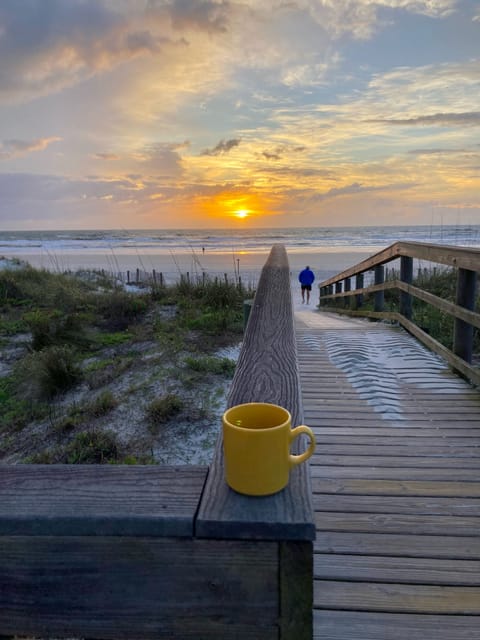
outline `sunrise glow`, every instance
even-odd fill
[[[480,220],[480,8],[477,0],[335,0],[204,2],[193,0],[53,2],[30,0],[26,2],[0,2],[0,229],[119,228],[225,228],[448,224],[473,224]]]

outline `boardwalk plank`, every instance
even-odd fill
[[[311,464],[315,466],[336,466],[355,467],[364,466],[387,467],[395,466],[396,467],[418,468],[465,469],[480,469],[480,457],[456,458],[448,455],[438,456],[406,456],[401,454],[388,456],[354,455],[336,455],[316,454],[311,459]]]
[[[328,319],[328,330],[309,317],[308,327],[298,324],[297,338],[305,422],[316,432],[317,450],[310,463],[317,535],[314,545],[314,637],[324,640],[449,640],[480,639],[480,393],[449,371],[448,366],[401,330],[357,321],[349,325],[344,319],[336,331],[334,316]]]
[[[345,609],[376,611],[424,613],[434,613],[472,615],[480,615],[480,587],[464,587],[452,586],[388,584],[344,582],[314,580],[314,607],[333,609]]]
[[[369,555],[385,555],[409,557],[472,559],[480,560],[480,539],[478,535],[465,537],[437,535],[439,536],[346,532],[318,531],[314,545],[314,551],[323,553]]]
[[[311,470],[312,478],[330,478],[335,477],[339,479],[343,478],[378,479],[396,479],[401,480],[406,477],[411,480],[453,481],[463,481],[467,483],[474,483],[480,487],[478,471],[469,469],[458,469],[442,468],[436,469],[422,468],[370,467],[346,467],[318,466],[312,465]]]
[[[449,444],[427,443],[410,442],[404,438],[400,443],[396,442],[383,441],[379,444],[375,441],[351,444],[346,442],[342,444],[336,441],[330,442],[317,437],[317,450],[311,461],[318,463],[320,457],[337,455],[346,456],[394,456],[398,458],[403,456],[416,457],[422,457],[427,456],[431,459],[440,458],[475,458],[480,457],[480,445],[474,442],[466,446],[461,446]]]
[[[432,558],[413,558],[382,556],[367,556],[322,554],[316,553],[314,559],[314,578],[322,580],[344,580],[360,582],[373,582],[407,584],[434,584],[439,585],[480,586],[480,560],[456,560]]]
[[[471,640],[478,640],[478,630],[480,626],[480,616],[431,615],[378,613],[349,611],[314,610],[314,640],[406,640]]]
[[[324,478],[312,478],[312,488],[315,493],[340,493],[354,495],[383,495],[412,496],[434,496],[457,497],[480,497],[480,482],[456,482],[396,480],[353,478],[340,478],[334,477],[334,479]]]
[[[422,515],[373,513],[347,513],[322,511],[314,513],[317,531],[333,531],[377,533],[400,533],[418,535],[436,535],[441,531],[441,535],[476,536],[480,530],[480,517],[465,517],[445,515]]]
[[[337,511],[345,513],[354,514],[358,512],[407,514],[442,515],[454,515],[467,517],[471,516],[480,517],[480,499],[470,498],[399,496],[348,495],[330,494],[314,494],[313,502],[315,511]]]

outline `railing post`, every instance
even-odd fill
[[[344,292],[350,292],[351,290],[351,278],[346,278],[344,282]],[[346,307],[350,307],[351,305],[351,297],[347,295],[344,299],[344,306]]]
[[[375,292],[374,300],[374,310],[377,312],[382,312],[384,309],[384,290]],[[376,265],[374,272],[374,281],[375,285],[379,285],[384,283],[385,279],[384,274],[384,269],[383,265]]]
[[[465,308],[473,311],[475,307],[476,286],[477,276],[476,272],[467,269],[459,268],[457,276],[456,304]],[[454,326],[454,344],[453,349],[454,353],[470,364],[472,361],[473,343],[474,329],[472,325],[455,317]]]
[[[402,256],[400,259],[400,280],[408,284],[412,284],[413,278],[413,258],[406,256]],[[412,319],[412,296],[408,293],[400,290],[400,313],[408,319]]]
[[[360,273],[356,275],[355,282],[355,288],[358,289],[363,289],[364,285],[364,273]],[[363,304],[363,294],[357,294],[355,297],[355,307],[356,309],[360,308]]]

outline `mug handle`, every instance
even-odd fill
[[[306,451],[301,454],[297,455],[289,454],[289,462],[291,467],[298,465],[307,460],[314,453],[315,447],[315,437],[312,431],[308,426],[304,425],[300,425],[291,430],[290,437],[290,445],[296,437],[303,433],[309,436],[310,442],[308,447]]]

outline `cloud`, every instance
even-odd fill
[[[375,186],[365,186],[360,183],[352,183],[352,184],[337,188],[333,188],[324,193],[315,194],[309,199],[316,201],[320,201],[338,197],[340,196],[357,195],[363,193],[370,192],[407,190],[415,187],[416,183],[398,183]]]
[[[173,28],[178,30],[193,29],[200,29],[208,33],[223,33],[227,31],[228,19],[228,15],[227,10],[230,3],[226,2],[221,3],[202,0],[177,0],[170,5],[170,15]],[[150,5],[154,7],[157,5],[162,6],[164,2],[154,2]]]
[[[46,138],[41,138],[29,141],[23,140],[5,140],[0,143],[0,159],[9,159],[24,156],[33,152],[45,150],[49,145],[62,139],[58,137],[50,137]]]
[[[0,173],[0,190],[4,204],[12,200],[16,202],[41,201],[52,202],[64,201],[71,202],[76,200],[95,199],[103,199],[107,196],[114,194],[118,200],[123,200],[136,190],[136,184],[126,178],[113,180],[109,180],[98,177],[92,177],[88,179],[76,179],[54,175],[23,173]]]
[[[377,119],[367,120],[367,122],[376,123],[381,123],[393,125],[408,126],[416,126],[420,125],[425,126],[476,126],[480,125],[480,112],[467,112],[465,113],[438,113],[431,115],[402,119]]]
[[[113,153],[106,153],[98,152],[93,155],[94,158],[100,160],[108,161],[119,160],[121,156],[118,155]]]
[[[427,149],[414,149],[409,151],[408,153],[414,155],[441,155],[456,154],[469,153],[469,150],[464,148],[453,149],[441,148],[436,149],[434,148],[430,149],[426,148]]]
[[[179,177],[183,173],[182,159],[177,150],[183,148],[184,143],[180,144],[172,143],[153,143],[144,147],[134,154],[133,158],[138,164],[140,169],[145,173],[175,177]]]
[[[281,145],[269,150],[265,150],[261,152],[261,156],[268,160],[279,160],[286,155],[301,153],[306,150],[306,146],[300,146],[290,147],[286,145]]]
[[[0,41],[0,101],[5,102],[18,102],[61,90],[140,55],[159,51],[162,45],[168,38],[149,29],[147,25],[131,16],[127,17],[115,9],[115,5],[95,0],[84,0],[80,2],[66,2],[62,0],[31,0],[27,3],[16,0],[3,0],[0,4],[0,26],[2,30]]]
[[[215,156],[227,153],[233,148],[239,145],[241,141],[240,139],[231,139],[229,140],[222,140],[212,149],[206,149],[201,152],[200,155],[205,156]]]

